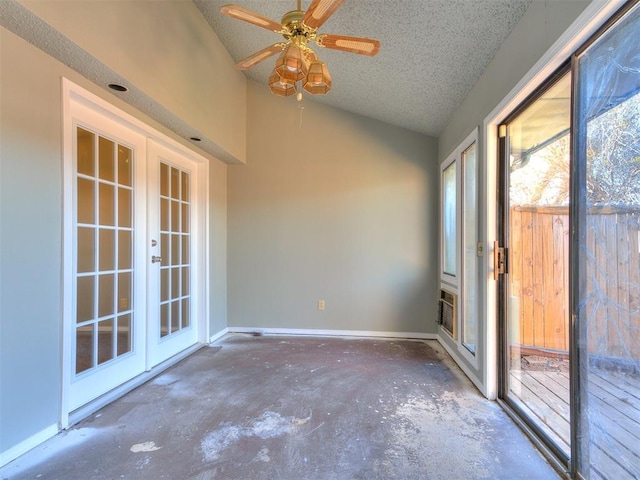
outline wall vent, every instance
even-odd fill
[[[439,302],[438,323],[452,338],[457,339],[457,322],[456,318],[457,304],[457,295],[444,289],[441,289]]]

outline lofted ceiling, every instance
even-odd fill
[[[376,58],[312,47],[329,68],[333,81],[333,89],[325,96],[314,96],[312,100],[432,136],[438,136],[509,34],[533,0],[346,0],[343,6],[320,28],[318,32],[375,38],[381,41],[381,49]],[[296,7],[296,0],[193,0],[236,62],[267,46],[283,40],[278,34],[220,14],[220,7],[232,2],[280,22],[282,15]],[[247,77],[265,85],[276,60],[276,55],[245,73]],[[302,10],[309,6],[311,0],[302,0]],[[281,101],[296,101],[291,96]]]

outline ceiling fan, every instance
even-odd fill
[[[298,89],[298,81],[306,92],[316,95],[325,94],[331,89],[332,79],[326,66],[309,46],[312,42],[321,47],[375,57],[380,47],[380,42],[374,39],[332,34],[319,34],[318,30],[346,0],[313,0],[306,11],[301,10],[301,0],[297,0],[297,8],[284,14],[280,23],[237,5],[226,5],[221,8],[221,13],[230,17],[250,23],[282,35],[286,41],[276,43],[253,54],[236,64],[238,70],[247,70],[270,57],[281,52],[274,69],[269,78],[269,86],[272,93],[286,97],[298,93],[299,100],[302,94]]]

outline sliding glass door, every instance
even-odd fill
[[[629,3],[572,58],[571,65],[561,69],[505,120],[501,128],[500,248],[504,249],[504,270],[498,254],[494,268],[500,277],[501,399],[535,437],[565,465],[572,478],[604,480],[640,480],[640,46],[640,2]]]
[[[569,237],[569,167],[571,88],[571,74],[566,67],[542,88],[539,94],[505,121],[503,128],[505,153],[502,166],[505,216],[503,237],[508,254],[508,273],[505,277],[504,314],[504,398],[559,456],[569,458],[571,445],[570,435],[569,302],[568,289],[569,267],[568,241]]]

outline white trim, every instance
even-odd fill
[[[494,193],[497,187],[497,167],[496,162],[498,150],[497,138],[497,128],[499,123],[577,50],[620,8],[624,5],[625,0],[593,0],[582,13],[545,53],[482,122],[482,137],[484,148],[485,183],[486,187],[484,207],[485,228],[486,228],[484,274],[486,281],[485,303],[486,333],[486,363],[484,371],[487,398],[493,399],[497,397],[498,381],[497,300],[497,284],[492,275],[492,267],[489,263],[493,252],[493,243],[497,238],[497,229],[496,218],[497,200]]]
[[[204,231],[199,232],[198,246],[199,250],[201,265],[199,269],[200,273],[200,277],[197,282],[201,296],[198,304],[200,308],[199,314],[202,321],[198,326],[198,341],[202,343],[206,343],[210,336],[210,315],[211,311],[210,300],[210,278],[211,274],[210,267],[210,248],[211,244],[210,219],[210,206],[211,200],[210,195],[209,166],[209,162],[205,162],[198,165],[198,179],[199,183],[198,188],[200,201],[199,210],[201,213],[200,218],[204,226]]]
[[[485,236],[484,241],[485,260],[481,264],[481,274],[485,280],[483,283],[484,293],[481,297],[484,314],[485,346],[485,360],[483,376],[487,399],[496,399],[498,392],[498,369],[497,296],[497,283],[493,278],[493,248],[494,242],[497,238],[497,199],[495,193],[497,189],[497,125],[485,126],[484,130],[485,134],[484,142],[485,148],[484,160],[482,164],[484,183],[486,187],[485,196],[485,202],[481,202],[481,218],[485,218]],[[494,152],[492,157],[488,155],[490,151]]]
[[[240,327],[229,327],[226,333],[241,333],[263,335],[317,336],[365,337],[386,338],[417,339],[432,340],[438,340],[437,334],[428,333],[408,332],[375,331],[347,330],[304,329],[276,328]]]
[[[71,101],[71,92],[66,78],[62,77],[62,124],[63,128],[62,135],[63,156],[62,169],[63,180],[62,185],[62,219],[63,223],[62,234],[62,266],[66,265],[74,258],[73,251],[73,215],[69,214],[73,204],[74,176],[73,167],[73,129]],[[73,343],[72,330],[65,326],[66,319],[71,318],[73,313],[73,288],[64,287],[73,285],[74,280],[73,269],[68,267],[61,268],[62,284],[62,319],[61,332],[62,371],[60,389],[61,400],[60,409],[60,428],[67,428],[69,420],[68,416],[69,390],[67,386],[71,384],[72,356],[72,347]]]
[[[58,425],[54,424],[49,426],[0,454],[0,467],[2,467],[21,456],[45,441],[55,436],[59,431]]]
[[[209,339],[209,343],[213,343],[219,340],[227,334],[229,333],[229,329],[228,328],[224,328],[211,336]]]

